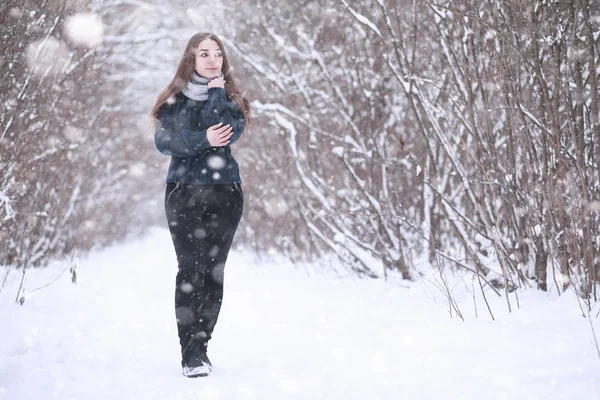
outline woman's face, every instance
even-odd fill
[[[212,39],[205,39],[199,43],[196,54],[195,63],[195,69],[200,76],[210,79],[217,77],[221,71],[223,60],[222,52],[217,42]]]

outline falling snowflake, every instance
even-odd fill
[[[141,163],[136,163],[132,165],[131,165],[129,169],[129,174],[134,177],[142,177],[144,176],[146,172],[146,168],[145,164]]]
[[[224,168],[226,164],[226,163],[225,159],[221,156],[217,155],[212,155],[208,157],[207,162],[208,166],[214,170],[218,170]]]
[[[75,44],[91,48],[95,47],[102,42],[104,31],[104,27],[100,17],[96,14],[90,13],[80,13],[69,17],[66,21],[64,31],[65,35]]]
[[[85,138],[83,134],[83,130],[80,129],[75,127],[69,126],[65,126],[63,130],[63,136],[71,142],[77,143],[81,143],[85,141]]]
[[[180,290],[185,293],[190,293],[192,292],[194,288],[192,284],[185,282],[180,285]]]
[[[204,239],[207,235],[206,231],[203,229],[200,228],[195,230],[194,235],[197,239]]]

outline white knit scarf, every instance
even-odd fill
[[[207,85],[212,79],[202,77],[194,70],[192,75],[186,86],[182,91],[185,96],[191,99],[198,101],[206,101],[208,98],[208,87]],[[219,77],[221,77],[223,73],[219,73]]]

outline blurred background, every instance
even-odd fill
[[[0,264],[16,268],[42,267],[52,260],[67,259],[167,224],[162,206],[169,159],[154,149],[153,124],[149,114],[158,94],[172,78],[188,39],[196,32],[209,31],[223,39],[237,83],[252,103],[256,124],[232,147],[242,173],[246,209],[234,245],[266,255],[282,255],[294,261],[330,261],[362,277],[418,279],[420,274],[432,267],[472,275],[501,290],[523,287],[562,291],[569,286],[594,299],[600,272],[600,132],[598,95],[600,4],[591,1],[369,0],[245,0],[198,1],[178,0],[2,0],[0,8]]]

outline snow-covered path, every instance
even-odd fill
[[[576,299],[568,294],[561,297],[532,290],[521,294],[521,308],[508,315],[504,299],[492,299],[497,321],[493,323],[479,302],[479,318],[474,317],[472,300],[467,297],[460,304],[467,322],[449,318],[438,293],[427,285],[350,279],[337,279],[320,274],[310,274],[282,263],[259,264],[248,254],[232,252],[227,265],[224,304],[209,350],[215,369],[208,378],[188,379],[181,375],[173,306],[175,259],[168,232],[159,228],[143,238],[91,254],[77,265],[78,283],[73,286],[67,273],[49,286],[31,294],[22,307],[13,303],[20,277],[14,272],[0,295],[0,399],[162,399],[456,399],[590,399],[600,399],[600,365],[588,320],[581,318]],[[41,271],[30,271],[27,282],[28,291],[52,281],[65,266],[57,264]],[[600,319],[593,320],[599,334]]]

